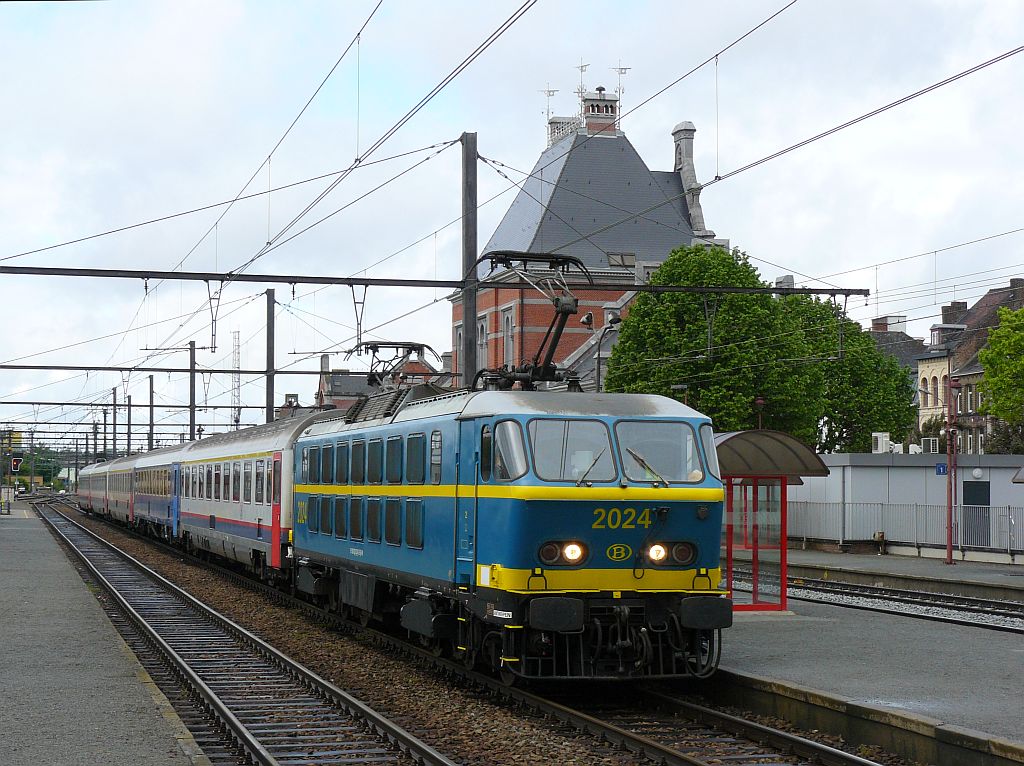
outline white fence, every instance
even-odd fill
[[[846,542],[872,540],[876,532],[882,532],[889,543],[913,545],[942,546],[946,544],[946,506],[926,504],[853,503],[790,501],[788,505],[788,534],[789,538]],[[1005,551],[1012,553],[1024,552],[1024,507],[1006,506],[973,506],[961,505],[953,508],[953,543],[959,548]]]

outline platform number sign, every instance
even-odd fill
[[[943,476],[948,474],[948,465],[945,463],[937,463],[935,466],[935,474],[938,476]]]
[[[11,457],[11,472],[19,472],[23,459],[24,458],[18,457]]]

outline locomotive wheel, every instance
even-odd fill
[[[518,676],[514,673],[506,666],[503,664],[498,673],[499,679],[504,686],[511,687],[515,685],[518,680]]]

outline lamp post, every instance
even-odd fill
[[[758,430],[763,429],[763,412],[766,402],[765,398],[761,395],[757,395],[754,401],[754,407],[757,412],[758,422]]]
[[[945,563],[951,565],[955,563],[953,559],[953,499],[956,481],[957,435],[955,401],[955,394],[959,394],[960,386],[960,380],[947,374],[946,430],[947,462],[947,502],[946,525],[946,554]]]
[[[613,315],[608,320],[608,322],[602,329],[599,336],[596,349],[595,372],[595,388],[597,392],[602,392],[601,363],[601,354],[604,340],[606,333],[612,330],[617,330],[617,326],[622,320],[620,315]]]

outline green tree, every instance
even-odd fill
[[[979,354],[979,360],[984,370],[984,377],[980,385],[984,394],[983,412],[994,416],[1012,425],[1024,425],[1024,309],[1013,310],[1003,307],[998,310],[999,326],[990,331],[987,345]]]
[[[1007,423],[999,420],[994,426],[985,445],[985,452],[991,454],[1010,454],[1019,455],[1024,454],[1024,425]]]
[[[885,430],[901,435],[913,427],[913,382],[894,360],[878,351],[869,335],[827,303],[800,297],[778,299],[768,294],[707,296],[683,293],[639,296],[623,323],[609,365],[607,389],[680,396],[673,386],[685,385],[688,403],[711,417],[720,432],[758,427],[757,398],[763,398],[762,418],[764,427],[780,429],[822,450],[869,450],[871,431]],[[696,246],[677,248],[652,277],[652,283],[697,286],[765,287],[758,273],[742,252]]]

